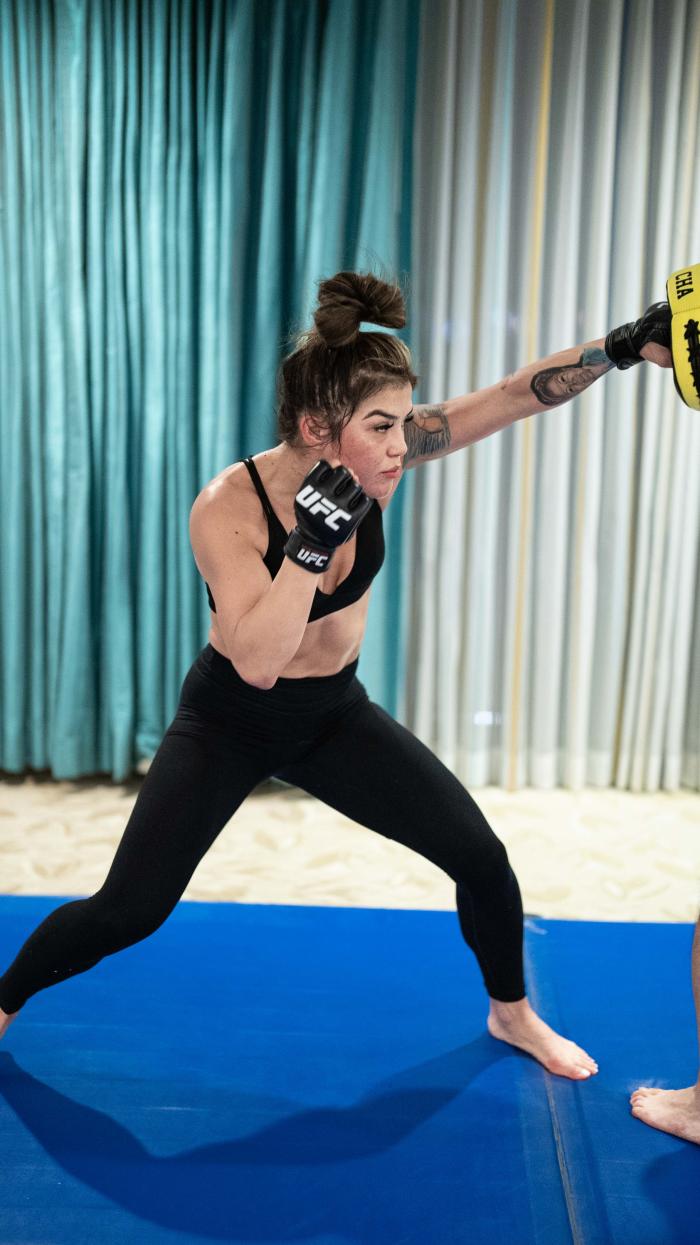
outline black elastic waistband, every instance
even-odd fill
[[[333,674],[322,676],[306,676],[297,678],[279,677],[271,690],[292,694],[296,692],[301,694],[317,691],[326,691],[331,692],[350,683],[355,676],[359,661],[359,656],[351,663]],[[262,690],[254,688],[243,679],[230,661],[208,643],[202,651],[200,655],[216,675],[225,681],[231,681],[255,692]]]

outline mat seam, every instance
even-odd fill
[[[575,1209],[573,1190],[570,1179],[564,1149],[559,1118],[551,1080],[551,1073],[543,1068],[547,1101],[562,1189],[573,1245],[585,1245],[585,1239],[580,1228]],[[529,992],[534,1010],[540,1015],[541,1007],[538,997],[534,968],[526,942],[524,939],[524,957],[529,983]]]

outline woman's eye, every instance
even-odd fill
[[[375,426],[375,431],[383,431],[387,430],[393,426],[390,424],[381,425]],[[412,422],[414,417],[411,414],[404,422],[404,426]]]

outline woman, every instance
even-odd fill
[[[280,443],[274,448],[224,470],[201,491],[191,510],[190,527],[194,558],[205,580],[212,612],[209,639],[185,677],[177,711],[150,766],[105,881],[96,895],[63,904],[38,925],[0,981],[0,1035],[32,995],[149,936],[168,918],[206,851],[252,789],[271,775],[302,788],[354,820],[421,853],[454,879],[461,934],[477,958],[489,998],[488,1029],[492,1036],[527,1051],[553,1073],[581,1080],[597,1072],[596,1061],[537,1017],[526,996],[523,968],[523,915],[520,891],[505,849],[465,788],[422,742],[369,699],[355,672],[367,615],[370,583],[384,561],[382,518],[404,469],[470,444],[527,414],[565,401],[615,365],[639,360],[643,342],[665,340],[652,314],[613,333],[584,350],[564,351],[489,388],[438,407],[410,407],[416,381],[407,347],[394,335],[358,332],[362,320],[396,328],[406,324],[401,290],[371,275],[343,272],[321,283],[315,325],[282,364],[278,383]]]

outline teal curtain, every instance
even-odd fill
[[[11,773],[47,769],[58,779],[103,772],[119,781],[155,752],[175,709],[182,677],[208,636],[207,597],[192,558],[188,530],[189,508],[202,486],[229,463],[275,444],[275,373],[291,329],[308,325],[319,280],[342,268],[368,269],[398,277],[410,272],[412,153],[420,0],[228,0],[5,0],[0,7],[0,574],[0,768]],[[406,633],[401,625],[404,514],[414,482],[408,475],[386,515],[387,561],[375,585],[359,673],[373,698],[395,713]]]

